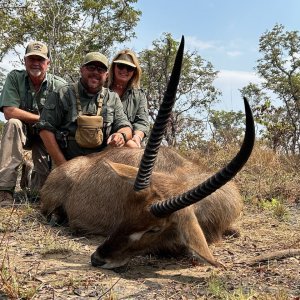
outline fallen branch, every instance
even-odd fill
[[[257,264],[261,262],[265,262],[276,259],[283,259],[288,257],[292,257],[300,255],[300,249],[285,249],[287,250],[282,250],[270,253],[260,255],[251,260],[246,263],[249,265],[253,265]]]

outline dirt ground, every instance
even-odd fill
[[[161,258],[150,256],[133,258],[127,266],[115,271],[92,267],[90,263],[90,256],[101,241],[100,237],[90,237],[75,236],[65,227],[50,227],[40,214],[38,204],[25,204],[14,207],[0,208],[0,257],[1,261],[0,288],[0,299],[194,299],[300,299],[300,204],[293,203],[287,206],[284,219],[279,219],[269,210],[260,209],[254,203],[246,205],[243,214],[237,223],[241,236],[236,238],[229,237],[217,244],[211,246],[212,252],[227,268],[222,269],[200,264],[187,257],[175,258]],[[259,263],[252,260],[259,260],[259,255],[274,255]]]

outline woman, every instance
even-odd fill
[[[149,126],[147,102],[145,94],[140,87],[141,69],[136,55],[130,50],[126,49],[121,51],[115,56],[109,69],[108,84],[109,89],[110,89],[118,94],[122,102],[125,114],[126,114],[133,127],[133,138],[127,142],[126,146],[134,148],[139,148],[144,138],[149,132]]]

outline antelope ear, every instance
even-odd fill
[[[194,213],[188,208],[188,213],[182,212],[182,219],[184,220],[185,226],[182,226],[182,237],[185,244],[192,254],[204,261],[214,266],[219,267],[223,265],[214,258],[209,248],[203,232]]]
[[[129,180],[135,179],[138,171],[138,168],[130,166],[123,164],[117,163],[107,160],[105,160],[105,163],[111,168],[114,173],[120,177],[124,179],[131,179]]]

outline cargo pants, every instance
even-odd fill
[[[24,132],[24,125],[19,119],[10,119],[5,123],[0,146],[0,190],[13,192],[17,183],[18,173],[18,169],[23,159],[23,150],[26,140],[26,136]],[[30,187],[30,191],[38,192],[44,183],[49,173],[48,155],[42,142],[40,139],[32,143],[32,152],[33,168]]]

